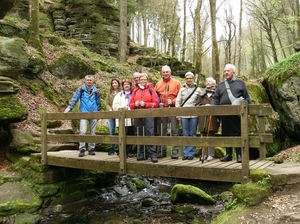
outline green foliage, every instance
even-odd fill
[[[225,202],[224,204],[225,210],[235,209],[237,207],[238,203],[238,202],[237,198],[235,198],[229,202]]]
[[[300,163],[300,155],[296,153],[292,153],[291,158],[292,156],[292,158],[296,163]]]
[[[45,91],[45,95],[49,100],[53,102],[54,100],[54,93],[52,88],[46,88]]]
[[[29,84],[29,89],[30,87],[31,92],[33,95],[37,95],[38,90],[39,88],[37,84],[38,83],[32,82],[34,83]]]
[[[257,181],[257,184],[261,187],[265,187],[269,186],[272,182],[272,178],[269,174],[267,175],[261,179],[262,180]]]

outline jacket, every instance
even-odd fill
[[[101,104],[100,95],[96,87],[94,86],[93,85],[91,91],[89,94],[87,87],[85,83],[82,87],[79,87],[73,95],[71,99],[67,108],[71,111],[79,100],[80,100],[80,104],[79,111],[82,112],[94,112],[101,111]]]
[[[111,92],[110,91],[107,93],[106,102],[106,109],[107,111],[111,111],[113,110],[112,106],[114,98],[116,94],[117,93]]]
[[[213,87],[209,89],[206,88],[198,97],[196,101],[196,106],[203,106],[211,103],[213,96],[214,92],[215,94],[216,89],[217,88]],[[208,124],[209,118],[211,116],[199,116],[198,123],[198,131],[203,134],[203,133],[207,133]],[[220,124],[219,120],[216,116],[212,116],[212,118],[210,126],[210,132],[218,132],[218,131]]]
[[[150,89],[149,85],[147,85],[144,87],[140,86],[132,91],[132,94],[129,106],[130,106],[131,109],[138,109],[153,108],[157,108],[159,107],[158,98],[156,91],[152,90],[152,93],[151,94],[149,89]],[[136,101],[143,101],[145,102],[145,106],[144,107],[138,106],[140,107],[136,107],[135,104]]]
[[[125,94],[123,90],[121,92],[117,93],[115,97],[114,98],[112,106],[112,108],[115,112],[116,111],[121,108],[124,108],[125,106],[129,106],[128,99],[127,99]],[[125,126],[133,126],[133,123],[131,118],[125,118]],[[119,125],[119,119],[116,119],[116,127],[120,126]],[[132,93],[133,92],[129,93],[132,94]]]
[[[200,94],[201,93],[201,89],[194,83],[193,85],[189,86],[186,84],[183,85],[178,94],[176,100],[175,106],[177,107],[181,107],[181,105],[184,103],[183,107],[191,107],[195,106],[196,100]],[[198,116],[181,116],[179,117],[186,118],[193,118]],[[184,102],[188,97],[190,98],[185,102],[185,104]],[[193,93],[191,96],[189,95],[192,93]],[[193,90],[196,88],[196,91]]]
[[[247,89],[245,82],[242,79],[234,77],[229,81],[228,81],[230,88],[231,92],[233,95],[233,96],[237,98],[242,97],[250,104],[251,103],[250,96]],[[225,81],[222,81],[218,86],[218,87],[213,97],[211,105],[231,105],[231,102],[228,96],[227,89],[226,91]]]
[[[182,86],[180,82],[177,80],[170,77],[169,79],[165,80],[164,79],[160,81],[155,85],[155,89],[158,93],[160,98],[160,100],[164,105],[164,107],[168,107],[168,99],[169,97],[172,101],[172,103],[171,107],[175,107],[176,99],[178,93]]]

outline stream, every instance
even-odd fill
[[[191,223],[195,218],[202,221],[200,223],[208,223],[224,209],[223,203],[219,196],[222,192],[227,191],[232,187],[232,183],[200,181],[181,179],[176,179],[140,176],[119,176],[114,186],[98,189],[99,194],[95,197],[90,198],[74,203],[62,206],[62,211],[56,213],[52,207],[42,209],[35,213],[44,217],[40,223],[51,224],[108,224],[131,223]],[[196,186],[212,196],[216,199],[216,205],[177,204],[172,204],[170,198],[170,194],[172,187],[176,184],[183,184]],[[128,188],[128,181],[134,177],[140,177],[148,187],[141,189]]]

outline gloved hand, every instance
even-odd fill
[[[138,101],[137,102],[136,100],[135,105],[137,108],[140,104],[140,102]]]
[[[141,101],[140,104],[141,107],[144,107],[145,106],[145,102],[143,101]]]
[[[168,100],[168,105],[172,105],[172,101],[169,97]]]

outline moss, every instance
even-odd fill
[[[251,94],[251,99],[253,104],[260,104],[269,103],[268,95],[267,94],[264,87],[259,83],[251,83],[247,82],[247,86],[250,96]]]
[[[74,202],[81,200],[85,198],[85,193],[79,190],[77,191],[72,193],[62,194],[58,197],[53,198],[53,200],[51,204],[54,205],[60,204],[62,205]]]
[[[142,179],[138,178],[132,178],[132,182],[135,183],[137,189],[142,189],[147,188],[147,185]]]
[[[292,76],[300,76],[300,63],[299,65],[300,57],[300,53],[297,53],[290,56],[278,63],[271,67],[265,72],[264,76],[267,77],[271,85],[275,84],[276,81],[276,85],[282,86],[282,84]],[[284,74],[286,75],[281,75]]]
[[[202,190],[198,188],[191,185],[177,184],[172,188],[170,198],[171,196],[171,201],[174,203],[186,203],[184,202],[193,203],[204,204],[208,205],[209,204],[211,205],[215,203],[215,200],[208,194]]]
[[[211,221],[211,224],[223,224],[236,223],[240,223],[236,221],[240,219],[238,218],[241,217],[245,214],[247,214],[250,209],[245,206],[243,206],[241,205],[235,209],[227,210],[218,215],[215,219]]]
[[[269,185],[265,187],[260,187],[256,182],[252,182],[252,181],[244,185],[240,184],[236,184],[232,187],[232,191],[236,199],[237,197],[238,201],[248,206],[253,206],[258,204],[268,197],[270,193],[270,187]]]
[[[27,118],[28,114],[28,110],[26,105],[22,102],[14,95],[8,94],[9,95],[4,95],[0,96],[0,106],[1,104],[0,111],[0,120],[17,120],[19,121],[24,120]]]

